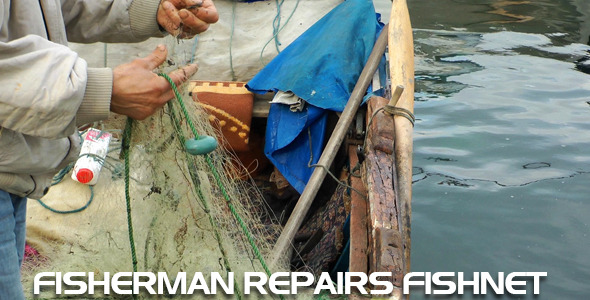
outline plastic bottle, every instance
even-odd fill
[[[110,133],[101,131],[93,128],[89,128],[84,139],[81,149],[80,156],[76,162],[72,175],[72,179],[81,183],[92,185],[96,184],[103,164],[107,154],[109,144],[112,136]]]

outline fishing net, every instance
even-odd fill
[[[129,272],[166,272],[171,278],[180,271],[189,274],[200,272],[209,280],[209,274],[216,272],[226,279],[230,271],[235,275],[235,294],[225,297],[260,299],[261,295],[244,296],[241,284],[243,272],[270,272],[289,271],[289,255],[275,266],[266,266],[265,262],[282,227],[263,199],[259,188],[251,179],[243,180],[246,170],[231,151],[223,148],[224,143],[208,155],[192,156],[185,151],[184,141],[201,135],[220,136],[210,122],[208,113],[188,95],[187,85],[178,90],[185,107],[175,100],[147,120],[129,122],[125,117],[117,116],[91,126],[112,134],[108,155],[104,161],[98,183],[92,187],[71,180],[71,170],[66,169],[56,175],[56,183],[40,201],[29,199],[27,225],[27,255],[21,272],[26,298],[33,298],[33,277],[41,272],[94,272],[96,280],[101,280],[104,273]],[[138,44],[101,47],[96,45],[71,45],[93,67],[114,66],[148,54],[158,43],[165,43],[169,50],[168,67],[159,71],[164,73],[189,62],[197,62],[201,68],[192,79],[247,81],[280,51],[298,36],[340,1],[334,0],[320,3],[316,1],[286,2],[282,12],[264,3],[215,2],[220,14],[220,21],[194,40],[180,41],[173,38],[153,39]],[[34,298],[64,298],[64,294],[55,296],[55,289],[50,287]],[[185,298],[220,298],[220,295],[205,296],[198,293]],[[103,297],[101,288],[96,288],[96,295],[87,297]],[[111,294],[106,298],[132,298]],[[279,27],[276,18],[282,14],[283,22]],[[284,297],[302,299],[302,295]],[[143,293],[140,298],[153,297]],[[278,40],[279,30],[283,39]]]
[[[111,273],[136,270],[148,272],[187,273],[201,272],[205,275],[215,271],[225,276],[229,272],[234,272],[236,284],[243,281],[239,275],[243,272],[271,272],[264,263],[264,258],[272,248],[272,242],[280,232],[273,216],[268,214],[264,201],[255,185],[240,179],[243,170],[230,153],[221,147],[209,154],[194,156],[186,152],[184,142],[198,135],[217,135],[209,122],[208,114],[185,94],[184,106],[173,100],[163,109],[148,119],[140,122],[119,117],[100,124],[101,129],[113,134],[109,152],[97,184],[90,188],[71,179],[68,172],[39,203],[29,204],[28,243],[40,254],[27,260],[23,268],[23,281],[26,289],[32,289],[32,277],[39,272],[94,272],[99,279],[105,271]],[[288,269],[284,265],[275,267],[273,272]],[[68,213],[80,207],[85,210]]]

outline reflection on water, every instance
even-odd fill
[[[414,176],[412,271],[490,272],[541,271],[549,274],[541,283],[541,295],[534,299],[586,299],[590,288],[587,280],[590,276],[590,152],[590,76],[583,72],[589,50],[588,41],[590,14],[590,1],[565,0],[511,1],[409,0],[414,30],[416,61],[416,124],[414,136]],[[429,298],[420,290],[413,290],[412,299]],[[470,299],[476,296],[465,295],[460,299]]]
[[[509,31],[533,33],[568,33],[568,40],[587,44],[590,31],[590,1],[584,0],[535,0],[521,1],[493,0],[407,0],[414,28],[424,29],[467,30],[477,32],[492,32],[505,30]]]
[[[493,14],[495,14],[506,17],[509,20],[503,20],[491,22],[492,23],[505,23],[522,22],[526,22],[530,21],[534,19],[534,17],[529,15],[524,15],[518,14],[514,12],[510,12],[510,7],[517,5],[525,5],[530,3],[530,1],[498,1],[491,4],[493,10],[487,12]]]

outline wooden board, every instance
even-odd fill
[[[349,272],[359,272],[368,273],[368,245],[367,202],[366,198],[367,194],[365,185],[361,177],[356,175],[361,173],[360,167],[357,171],[356,167],[359,162],[356,150],[356,145],[349,145],[348,154],[349,152],[349,160],[351,168],[351,177],[350,181],[351,187],[355,190],[351,190],[351,202],[350,225],[350,253]]]
[[[393,117],[384,113],[382,109],[390,100],[379,97],[373,97],[368,101],[367,118],[370,122],[367,132],[363,178],[368,190],[368,220],[369,242],[369,273],[378,272],[392,272],[396,275],[389,279],[397,290],[401,289],[404,272],[403,245],[399,223],[400,211],[400,204],[394,189],[394,182],[397,176],[394,154],[394,145],[395,131]],[[388,280],[386,277],[381,280]]]

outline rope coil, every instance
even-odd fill
[[[407,109],[401,107],[397,107],[388,104],[383,107],[384,112],[389,115],[395,115],[404,117],[410,121],[412,125],[412,127],[414,127],[415,121],[415,117],[413,113]]]

